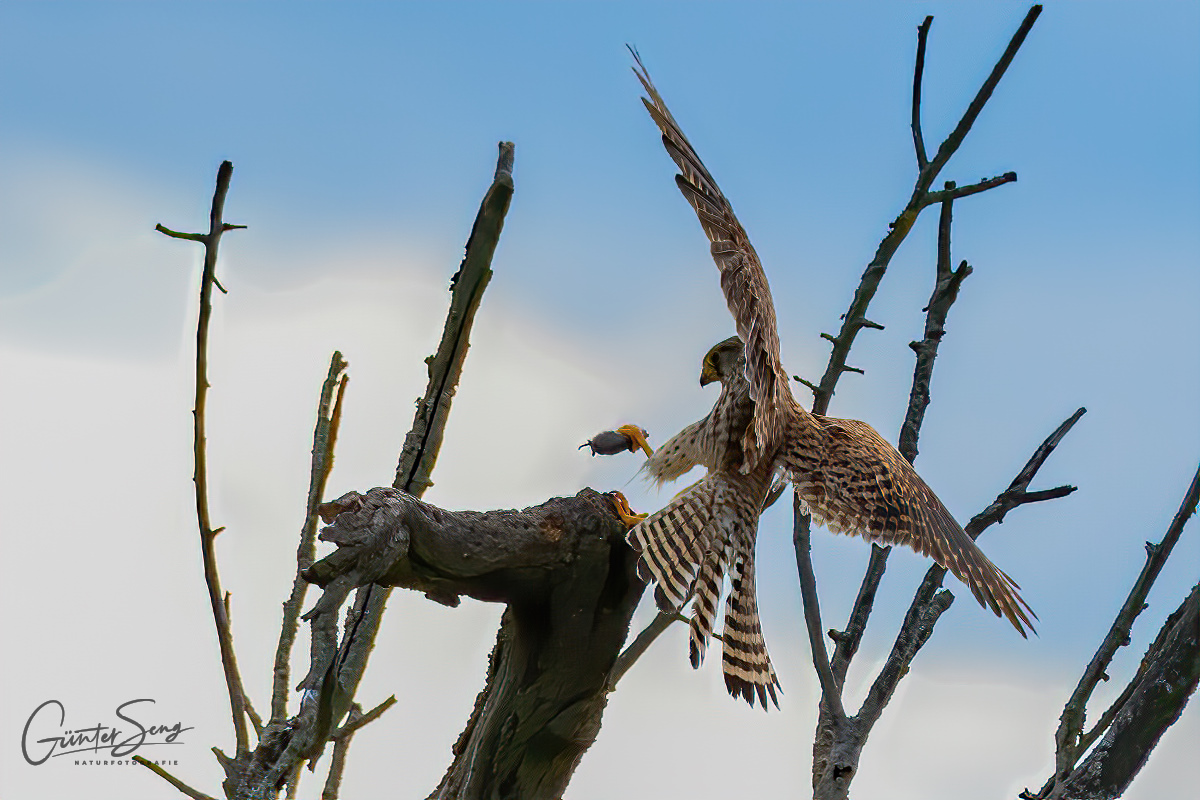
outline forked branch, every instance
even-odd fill
[[[847,356],[857,334],[864,327],[865,313],[893,256],[907,235],[922,209],[945,198],[937,194],[931,199],[929,190],[945,165],[958,149],[999,82],[1041,11],[1041,5],[1035,5],[1029,11],[998,61],[955,128],[939,147],[935,158],[923,164],[924,141],[920,133],[921,80],[924,64],[925,44],[932,19],[927,19],[918,30],[918,66],[914,73],[912,126],[918,155],[918,173],[910,201],[893,222],[865,271],[837,336],[828,336],[833,346],[828,366],[818,385],[805,382],[814,392],[813,413],[826,414],[838,380],[844,371],[855,371],[846,367]],[[1016,180],[1016,174],[1010,173],[958,190],[957,198]]]
[[[237,665],[226,604],[226,595],[222,592],[215,551],[215,539],[223,528],[212,529],[208,500],[205,413],[208,387],[207,366],[208,333],[212,309],[212,290],[214,286],[224,292],[215,275],[220,239],[225,232],[247,226],[224,223],[223,210],[233,171],[232,163],[224,160],[219,168],[210,213],[210,229],[206,234],[177,232],[158,224],[155,229],[171,237],[200,242],[205,248],[200,290],[200,302],[196,340],[194,425],[195,501],[205,579],[217,632],[222,664],[230,700],[237,750],[239,754],[248,751],[247,701]]]
[[[1180,506],[1162,540],[1157,544],[1146,543],[1146,562],[1120,611],[1066,704],[1055,736],[1056,750],[1055,775],[1048,786],[1067,777],[1075,767],[1080,757],[1104,731],[1107,725],[1099,723],[1085,735],[1084,730],[1087,703],[1099,682],[1108,678],[1106,671],[1119,648],[1128,644],[1131,630],[1136,619],[1146,607],[1145,601],[1162,568],[1180,537],[1187,521],[1195,513],[1200,495],[1200,468],[1198,468]],[[1113,709],[1121,707],[1126,696],[1113,705]],[[1100,721],[1111,723],[1114,712]],[[1136,678],[1130,684],[1127,695],[1132,693]]]
[[[337,646],[336,618],[323,617],[319,631],[314,627],[312,662],[326,665],[327,669],[310,673],[303,685],[307,690],[298,715],[286,718],[286,696],[277,692],[273,701],[272,718],[254,752],[243,758],[222,762],[227,774],[226,789],[229,796],[270,797],[306,760],[315,760],[332,739],[338,756],[327,784],[327,792],[336,793],[351,733],[378,714],[368,714],[338,729],[337,724],[352,708],[354,695],[366,667],[390,589],[362,583]],[[397,485],[417,497],[432,483],[429,477],[437,456],[452,399],[466,355],[471,325],[490,274],[490,264],[512,194],[513,144],[501,143],[495,179],[482,203],[460,267],[453,279],[450,308],[438,353],[428,360],[430,380],[425,398],[419,402],[413,429],[406,438],[396,478]],[[298,556],[305,570],[313,563],[309,532],[315,528],[315,517],[310,517]],[[318,606],[324,608],[345,598],[356,585],[340,585],[325,594]],[[328,462],[323,466],[314,461],[309,511],[314,511],[313,497],[319,498],[323,479],[317,480]],[[322,404],[325,409],[341,356],[335,355]],[[322,425],[314,435],[314,455],[321,451]],[[335,405],[327,440],[332,439],[339,411]],[[292,646],[281,638],[281,651]]]

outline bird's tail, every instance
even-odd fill
[[[668,505],[630,530],[627,540],[642,554],[637,565],[641,579],[654,582],[657,607],[666,612],[676,611],[688,600],[694,598],[689,639],[690,660],[694,668],[700,666],[713,633],[725,576],[728,572],[733,588],[726,604],[723,633],[723,669],[728,692],[754,705],[756,698],[765,707],[768,694],[777,706],[778,681],[768,656],[759,623],[754,580],[753,556],[761,489],[754,476],[711,474],[672,500]]]
[[[641,555],[637,567],[640,579],[656,584],[655,597],[658,608],[665,612],[677,611],[691,597],[697,570],[716,532],[712,512],[716,491],[716,483],[711,476],[696,483],[688,490],[678,495],[666,506],[629,530],[627,540]]]
[[[756,696],[762,707],[767,709],[767,695],[778,709],[777,691],[779,686],[765,646],[757,607],[753,551],[738,556],[730,572],[732,589],[726,604],[723,634],[723,670],[727,689],[732,696],[741,697],[753,707]]]

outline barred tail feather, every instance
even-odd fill
[[[665,507],[633,527],[627,535],[627,542],[641,554],[637,567],[640,579],[657,584],[655,595],[657,606],[664,611],[676,611],[690,598],[697,569],[703,559],[713,532],[711,524],[714,482],[706,478],[678,496]]]
[[[727,689],[732,696],[740,697],[753,706],[756,700],[766,711],[768,695],[778,709],[777,691],[781,691],[766,649],[757,608],[752,548],[748,553],[741,553],[731,572],[732,590],[726,605],[723,633],[723,670]]]
[[[718,536],[707,553],[696,580],[689,639],[689,658],[694,669],[701,665],[710,639],[714,630],[719,601],[730,555],[727,536]]]

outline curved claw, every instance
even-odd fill
[[[645,512],[640,514],[634,512],[629,505],[627,500],[622,493],[618,491],[614,491],[608,495],[614,506],[616,514],[628,528],[632,528],[648,516]]]
[[[647,431],[637,426],[631,424],[627,424],[619,427],[616,432],[627,436],[631,441],[630,451],[639,448],[643,450],[648,458],[653,455],[653,450],[648,443],[648,435]]]

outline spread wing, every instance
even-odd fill
[[[781,409],[784,394],[790,395],[787,377],[781,365],[775,310],[766,277],[754,248],[727,200],[674,119],[652,82],[637,53],[630,48],[636,63],[634,71],[650,97],[642,100],[660,130],[665,148],[680,170],[675,182],[694,209],[711,244],[711,254],[720,271],[720,282],[739,335],[745,344],[746,372],[751,398],[756,401],[754,428],[758,452],[762,453],[779,440],[783,425]]]
[[[887,441],[865,422],[816,417],[821,430],[790,438],[780,457],[814,519],[836,532],[858,535],[882,545],[901,544],[930,557],[951,572],[970,589],[980,604],[1007,618],[1024,637],[1036,616],[1018,593],[1019,585],[990,561],[911,466]]]

